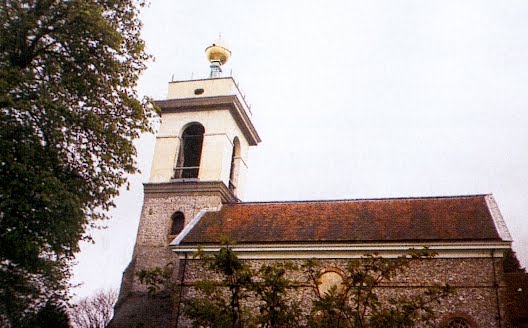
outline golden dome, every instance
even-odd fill
[[[228,60],[230,58],[231,52],[225,45],[225,42],[220,38],[214,42],[211,46],[207,47],[205,51],[208,61],[211,62],[215,61],[220,62],[221,65],[225,64]]]

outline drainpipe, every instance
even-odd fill
[[[176,321],[175,328],[178,328],[179,324],[180,314],[181,304],[183,296],[183,290],[184,286],[186,269],[188,256],[186,252],[183,260],[182,273],[181,272],[180,286],[179,291],[176,317]]]

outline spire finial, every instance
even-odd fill
[[[221,77],[222,70],[221,66],[227,62],[231,55],[231,51],[227,47],[222,37],[221,33],[219,33],[219,38],[216,40],[205,50],[208,61],[211,63],[210,66],[211,69],[210,78],[214,78]]]

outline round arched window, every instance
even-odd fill
[[[185,221],[185,217],[183,213],[179,211],[176,211],[172,216],[172,222],[170,234],[172,235],[176,235],[180,233],[183,230]]]

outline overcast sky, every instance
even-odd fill
[[[152,4],[143,11],[144,37],[149,52],[155,57],[140,81],[139,93],[158,99],[166,99],[168,81],[207,77],[209,70],[203,50],[221,34],[232,50],[232,58],[223,68],[228,75],[232,72],[252,108],[254,122],[264,142],[250,151],[248,181],[243,201],[334,199],[459,195],[493,193],[514,240],[514,246],[524,266],[528,266],[528,79],[528,1],[277,1],[186,1],[152,0]],[[88,295],[98,288],[119,287],[122,272],[131,259],[143,197],[142,182],[147,182],[154,143],[154,136],[146,136],[138,143],[140,166],[144,174],[132,177],[132,189],[122,193],[107,229],[95,233],[95,245],[84,244],[75,271],[75,282],[84,284],[76,290],[78,296]]]

